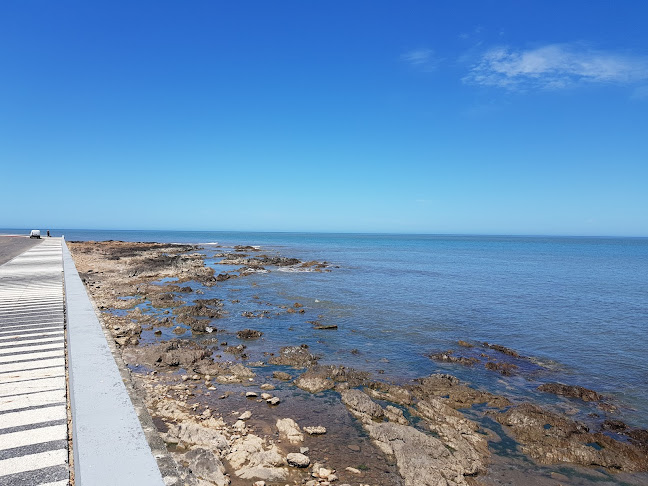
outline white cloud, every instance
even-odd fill
[[[432,49],[422,48],[407,52],[401,55],[401,60],[406,62],[415,67],[427,70],[432,70],[437,67],[438,61],[435,57]]]
[[[553,44],[529,50],[515,50],[505,47],[494,48],[486,52],[463,79],[466,83],[500,87],[513,90],[542,89],[554,90],[587,83],[610,84],[628,84],[648,79],[648,58],[624,55],[590,49],[581,45],[559,44]]]

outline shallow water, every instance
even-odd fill
[[[64,232],[67,240],[119,240],[260,245],[263,251],[275,250],[285,256],[329,262],[338,267],[329,273],[273,271],[219,284],[200,298],[226,298],[230,317],[216,324],[229,333],[248,327],[265,332],[261,341],[245,341],[251,359],[261,358],[261,350],[274,349],[283,344],[308,343],[316,354],[323,354],[325,363],[340,363],[377,372],[381,369],[388,378],[404,380],[442,370],[495,390],[512,390],[569,408],[569,401],[534,391],[539,382],[556,381],[582,385],[612,397],[627,422],[646,428],[648,422],[648,238],[499,237],[266,233],[90,231],[64,230],[51,232],[54,236]],[[507,378],[478,366],[471,368],[434,362],[425,355],[457,347],[457,339],[501,344],[537,360],[548,368],[540,374]],[[321,322],[338,324],[336,331],[315,331],[306,321],[319,318]],[[240,315],[243,310],[269,310],[271,318],[246,319]],[[304,304],[305,314],[288,314],[279,305]],[[221,249],[208,244],[204,249],[208,256]],[[223,335],[232,345],[239,342],[234,336]],[[215,264],[217,272],[227,269]]]

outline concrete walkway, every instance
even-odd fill
[[[64,312],[62,274],[62,251],[60,238],[50,238],[35,246],[0,267],[0,485],[26,485],[47,484],[61,486],[69,483],[66,383],[65,367]]]
[[[71,431],[75,486],[114,486],[118,485],[163,486],[164,482],[108,345],[99,321],[63,239],[49,238],[0,266],[0,486],[35,485],[65,486],[70,484],[68,438]],[[70,397],[66,391],[66,350],[67,352]],[[68,425],[68,404],[71,411],[71,430]]]

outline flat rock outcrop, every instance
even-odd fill
[[[537,461],[544,464],[571,463],[589,466],[600,466],[616,471],[636,472],[641,471],[648,471],[648,456],[645,450],[634,445],[618,441],[602,433],[591,433],[585,425],[532,404],[524,403],[496,415],[496,420],[507,428],[522,445],[521,450]]]

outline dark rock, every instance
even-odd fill
[[[317,324],[313,326],[313,329],[320,330],[333,330],[338,329],[338,325],[334,324]]]
[[[462,384],[456,377],[446,374],[433,374],[428,377],[416,380],[416,385],[407,387],[416,398],[422,399],[426,399],[430,397],[443,397],[447,405],[453,408],[468,408],[475,404],[485,403],[493,407],[502,408],[510,405],[510,401],[504,397],[492,394],[488,392],[477,390]]]
[[[452,349],[445,352],[428,355],[429,358],[438,361],[454,363],[460,364],[466,366],[472,366],[479,361],[478,359],[459,356],[454,356]]]
[[[538,390],[548,393],[564,396],[571,398],[577,398],[586,401],[600,401],[603,397],[596,392],[580,386],[557,383],[547,383],[538,387]]]
[[[280,355],[274,357],[269,360],[269,363],[275,365],[283,365],[292,366],[298,368],[302,368],[315,365],[320,358],[313,355],[308,351],[308,346],[304,344],[299,346],[288,346],[280,349]]]
[[[488,348],[492,349],[516,358],[520,358],[520,355],[515,351],[509,348],[500,345],[488,343],[489,342],[484,342],[483,345]]]
[[[261,331],[248,329],[247,329],[242,330],[237,332],[237,337],[240,339],[253,339],[261,337],[263,333]]]
[[[496,420],[510,430],[518,442],[522,443],[522,451],[542,464],[571,463],[589,466],[599,466],[615,471],[635,472],[648,470],[648,455],[639,447],[618,441],[602,433],[591,433],[585,425],[526,402],[507,411],[496,415]]]
[[[518,366],[512,363],[501,362],[493,361],[489,361],[485,364],[485,368],[494,371],[496,371],[505,376],[511,376],[514,372],[514,370],[518,369]]]
[[[623,422],[619,420],[608,419],[603,422],[601,426],[603,430],[608,430],[614,432],[622,432],[627,430],[628,426]]]

